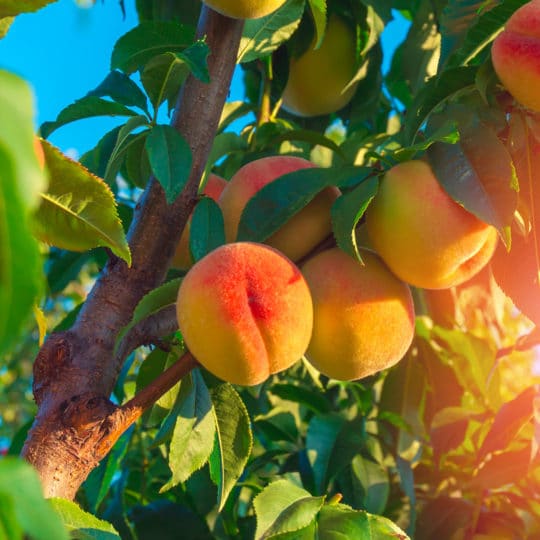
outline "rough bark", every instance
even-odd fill
[[[37,356],[34,368],[34,394],[39,409],[23,450],[23,456],[35,466],[41,478],[46,496],[73,499],[81,484],[121,433],[139,414],[115,406],[108,399],[114,386],[125,356],[138,342],[139,337],[131,333],[131,341],[121,347],[122,354],[113,355],[116,335],[130,321],[134,309],[143,296],[163,282],[178,240],[196,201],[198,184],[206,163],[232,76],[243,25],[241,21],[229,19],[203,6],[198,31],[200,37],[205,37],[211,51],[208,60],[211,83],[205,84],[192,77],[187,80],[179,97],[172,124],[186,139],[192,150],[193,162],[189,180],[183,192],[173,204],[167,205],[162,187],[152,178],[137,206],[128,236],[133,261],[131,268],[118,258],[112,257],[93,287],[76,322],[69,331],[50,335]],[[155,389],[165,390],[174,377],[180,377],[195,364],[193,360],[183,359],[182,367],[167,373],[166,382],[156,381]]]

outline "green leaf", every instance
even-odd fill
[[[516,176],[511,157],[504,143],[500,140],[492,129],[484,125],[479,125],[468,129],[461,133],[460,141],[456,144],[436,143],[428,149],[428,158],[435,175],[447,193],[460,204],[483,221],[497,228],[503,240],[508,233],[506,229],[510,227],[517,205],[518,195],[516,187]]]
[[[356,188],[339,197],[334,203],[331,211],[333,232],[338,246],[349,255],[361,261],[362,259],[357,246],[355,229],[358,223],[371,201],[375,196],[378,190],[378,179],[375,177],[370,177],[361,182]]]
[[[330,138],[325,135],[315,131],[304,129],[291,129],[267,141],[269,145],[277,145],[282,142],[287,141],[298,141],[307,142],[313,146],[318,145],[329,149],[336,153],[340,158],[346,161],[346,157],[339,145],[337,144]]]
[[[404,127],[405,140],[409,143],[413,143],[417,132],[429,116],[439,105],[447,100],[458,92],[468,88],[474,88],[476,73],[476,68],[472,67],[459,67],[447,70],[436,76],[428,80],[416,96],[407,112],[407,120]]]
[[[487,490],[500,488],[507,485],[514,485],[528,476],[531,453],[531,448],[528,444],[526,447],[520,450],[501,453],[492,455],[490,459],[484,462],[470,482],[470,487],[476,489],[483,489]]]
[[[80,164],[66,157],[57,149],[45,142],[43,146],[45,153],[50,182],[47,192],[41,195],[42,202],[34,217],[34,231],[41,240],[55,246],[75,251],[82,251],[101,246],[108,247],[119,257],[131,265],[131,256],[122,224],[119,218],[114,197],[108,186],[100,179],[92,174]]]
[[[109,185],[113,185],[116,177],[120,169],[123,162],[127,158],[127,153],[133,145],[136,145],[138,140],[145,140],[150,130],[145,130],[134,135],[131,135],[133,131],[142,127],[149,125],[147,117],[143,115],[139,115],[131,118],[119,129],[115,144],[108,161],[104,176],[104,181]]]
[[[128,107],[135,106],[142,110],[148,114],[147,105],[147,98],[136,83],[131,80],[126,74],[116,70],[112,70],[107,76],[96,88],[88,93],[86,96],[109,97],[114,101],[122,104]]]
[[[522,392],[515,398],[509,401],[502,406],[497,413],[491,426],[478,452],[478,460],[481,461],[489,454],[497,451],[504,450],[515,440],[517,439],[521,430],[531,422],[534,412],[534,402],[539,390],[535,387],[529,387]]]
[[[363,508],[369,512],[375,514],[382,514],[386,507],[390,493],[390,484],[387,469],[379,463],[371,459],[358,454],[353,459],[351,465],[351,471],[354,476],[355,495],[360,498]]]
[[[257,520],[255,539],[260,540],[269,539],[284,534],[299,531],[313,522],[324,503],[324,497],[312,497],[309,492],[284,479],[272,482],[254,499],[253,504]]]
[[[90,508],[92,513],[97,513],[99,507],[109,492],[115,475],[122,469],[123,460],[128,450],[133,433],[132,427],[125,432],[114,446],[105,459],[100,462],[99,466],[92,471],[84,483],[83,487]]]
[[[396,525],[388,519],[381,516],[371,515],[364,511],[354,510],[347,506],[342,504],[333,505],[327,504],[321,510],[318,521],[318,540],[338,540],[351,539],[388,540],[392,539],[399,540],[408,540],[409,537]]]
[[[111,524],[105,521],[99,519],[93,515],[81,509],[76,503],[63,499],[55,498],[51,500],[52,506],[60,516],[72,539],[83,540],[109,540],[120,539],[120,536]]]
[[[34,12],[52,3],[57,0],[1,0],[0,5],[0,17],[15,16],[23,13]]]
[[[35,143],[34,124],[34,97],[29,85],[22,79],[8,71],[0,70],[0,143],[12,163],[17,184],[17,190],[25,209],[25,216],[29,209],[35,208],[39,202],[39,193],[45,189],[46,178],[38,162],[34,148]]]
[[[145,65],[141,75],[141,81],[155,109],[156,109],[165,101],[169,101],[169,110],[172,108],[181,86],[189,73],[189,68],[183,60],[173,53],[164,53],[150,59]]]
[[[139,302],[133,313],[133,316],[129,324],[122,329],[118,334],[115,345],[115,355],[122,339],[129,331],[141,321],[158,312],[168,307],[175,305],[181,280],[181,277],[167,282],[146,294]]]
[[[231,384],[222,384],[211,390],[211,396],[215,414],[216,432],[216,443],[210,459],[210,467],[212,478],[218,487],[218,509],[222,509],[231,491],[240,477],[250,456],[253,442],[249,416],[242,400]]]
[[[298,403],[304,406],[310,410],[316,413],[322,414],[330,412],[331,407],[329,402],[321,392],[316,388],[306,385],[299,385],[274,383],[269,389],[272,394],[277,396],[282,399]]]
[[[194,260],[197,261],[221,245],[225,244],[224,220],[221,210],[217,203],[209,197],[203,197],[197,204],[192,214],[190,230],[190,250]]]
[[[21,525],[17,522],[15,502],[9,494],[4,493],[0,493],[0,540],[23,540],[23,531]]]
[[[6,36],[6,35],[10,28],[14,20],[14,17],[2,17],[0,20],[0,39],[1,39]]]
[[[165,191],[166,199],[169,204],[173,202],[181,192],[188,180],[192,164],[192,156],[190,147],[180,133],[170,126],[166,125],[157,125],[152,130],[146,139],[145,147],[147,152],[151,168],[153,173],[160,183]]]
[[[59,114],[54,122],[46,122],[41,125],[40,130],[41,135],[46,138],[54,131],[63,126],[69,123],[83,119],[101,116],[137,116],[138,113],[120,103],[103,99],[96,96],[86,96],[65,107]]]
[[[289,0],[286,4],[276,11],[264,17],[257,19],[252,19],[245,22],[243,33],[240,43],[238,55],[238,63],[242,63],[249,62],[270,54],[280,46],[283,42],[287,41],[298,27],[304,11],[305,0]]]
[[[15,509],[15,517],[22,530],[36,540],[68,540],[68,534],[61,520],[48,501],[43,498],[41,484],[37,474],[33,467],[26,462],[16,458],[7,457],[0,460],[0,496],[9,497],[13,502]]]
[[[431,422],[431,444],[433,448],[434,457],[435,461],[439,463],[445,454],[461,446],[466,439],[467,430],[472,420],[481,420],[481,415],[478,414],[465,408],[455,406],[453,407],[446,407],[436,412]]]
[[[362,448],[364,443],[361,419],[348,421],[342,416],[334,413],[313,417],[309,424],[306,439],[306,452],[312,467],[316,494],[326,493],[328,484],[335,474],[345,467]]]
[[[428,501],[423,507],[418,519],[416,533],[418,540],[425,540],[441,538],[450,538],[456,531],[469,525],[473,516],[473,505],[468,501],[463,498],[453,498],[445,496],[440,496],[435,499]]]
[[[356,182],[363,178],[363,169],[359,167],[346,167],[325,169],[313,168],[303,169],[282,176],[263,187],[248,202],[242,214],[238,229],[238,241],[248,240],[262,242],[279,229],[288,219],[301,210],[323,189],[329,186],[346,184],[351,181]]]
[[[168,463],[172,473],[172,478],[159,491],[163,492],[186,480],[206,463],[213,449],[216,429],[214,418],[212,401],[206,385],[199,370],[193,370],[190,375],[182,380],[178,397],[180,405],[171,441]]]
[[[163,53],[180,51],[192,44],[195,33],[193,27],[180,24],[173,21],[148,21],[142,23],[121,37],[115,44],[111,58],[111,69],[119,69],[127,73],[133,72],[143,66],[153,57]]]
[[[30,314],[34,303],[43,283],[41,260],[37,243],[31,232],[29,220],[31,211],[37,204],[40,190],[44,188],[45,176],[39,166],[34,148],[35,140],[32,114],[33,108],[32,97],[28,85],[19,78],[4,71],[0,71],[0,116],[2,120],[0,124],[0,304],[3,308],[0,312],[0,357],[14,342],[18,337],[22,326]]]
[[[214,139],[211,150],[208,157],[205,170],[205,174],[208,174],[211,170],[214,164],[227,155],[238,152],[238,153],[245,152],[248,148],[248,144],[242,136],[232,132],[224,132],[218,134]]]
[[[316,37],[315,42],[315,48],[319,47],[324,37],[326,27],[327,13],[327,9],[326,0],[308,0],[308,4],[314,21]]]
[[[201,81],[205,83],[210,83],[210,77],[208,69],[207,59],[210,52],[208,45],[202,40],[200,40],[195,43],[181,52],[176,54],[177,58],[185,62],[194,76]]]

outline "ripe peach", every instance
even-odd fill
[[[500,80],[517,101],[526,107],[536,111],[540,111],[540,93],[537,88],[540,83],[540,0],[532,0],[517,10],[508,20],[504,30],[497,36],[492,46],[491,55],[494,68]]]
[[[392,271],[402,280],[412,285],[427,289],[443,289],[465,282],[485,266],[493,254],[497,243],[496,229],[480,220],[453,200],[441,187],[428,164],[418,159],[396,165],[385,174],[381,181],[378,193],[366,213],[366,224],[368,233],[374,247]]]
[[[274,249],[264,245],[250,242],[241,242],[221,246],[196,263],[189,271],[180,285],[177,302],[177,317],[180,330],[190,351],[203,366],[215,375],[231,383],[242,385],[254,385],[262,382],[270,375],[285,369],[301,358],[307,347],[311,336],[313,319],[312,302],[308,286],[298,268],[288,259]]]
[[[238,227],[242,213],[247,203],[260,189],[280,176],[301,169],[315,167],[312,163],[302,158],[291,156],[270,156],[253,161],[240,168],[227,184],[218,201],[224,216],[226,238],[229,243],[236,239]],[[293,261],[298,260],[305,255],[332,231],[330,212],[331,207],[339,192],[338,188],[326,188],[317,195],[306,207],[296,214],[265,242],[283,253]]]
[[[191,217],[185,227],[177,247],[171,264],[173,268],[186,269],[192,266],[194,262],[190,252],[189,243]],[[221,193],[227,184],[226,180],[214,174],[209,174],[205,187],[202,193],[217,202]]]
[[[285,3],[285,0],[203,0],[204,3],[216,11],[228,17],[239,19],[254,19],[263,17],[275,11]]]
[[[306,353],[307,359],[320,371],[330,377],[340,380],[350,380],[362,378],[394,365],[404,356],[411,343],[414,332],[414,308],[411,293],[407,285],[395,277],[375,253],[362,249],[361,254],[365,264],[361,264],[337,247],[317,254],[301,268],[312,294],[314,315],[312,338]]]
[[[282,96],[284,109],[298,116],[309,117],[332,113],[344,107],[352,98],[355,92],[357,84],[348,85],[355,75],[356,69],[356,41],[354,32],[345,21],[338,16],[332,14],[328,21],[325,35],[319,48],[315,49],[316,42],[313,41],[307,51],[297,58],[292,58],[290,62],[288,81]]]

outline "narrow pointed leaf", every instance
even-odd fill
[[[327,14],[327,4],[326,0],[308,0],[308,2],[315,26],[316,38],[315,42],[315,46],[318,47],[322,41],[324,34],[326,26]]]
[[[405,141],[409,144],[413,142],[417,132],[433,111],[442,103],[459,91],[465,88],[474,86],[477,68],[469,67],[459,67],[444,71],[439,75],[433,77],[426,82],[416,96],[407,112],[407,119],[404,128]]]
[[[147,113],[147,99],[145,95],[136,83],[123,73],[114,69],[107,76],[96,88],[88,93],[87,96],[109,97],[114,101],[129,107],[135,106]]]
[[[305,0],[288,0],[287,3],[276,11],[262,18],[246,20],[239,48],[238,57],[238,63],[249,62],[270,54],[291,36],[298,27],[304,11]]]
[[[138,113],[120,103],[103,99],[99,97],[91,95],[82,98],[69,105],[61,111],[55,121],[43,123],[40,128],[40,132],[43,137],[47,138],[52,132],[69,123],[83,119],[101,116],[137,116]]]
[[[213,480],[218,488],[218,509],[222,509],[231,491],[240,477],[246,465],[251,452],[253,441],[248,413],[242,400],[234,388],[229,384],[222,384],[210,391],[214,408],[216,428],[216,444],[212,453],[210,467]]]
[[[259,540],[271,538],[277,535],[289,533],[303,529],[315,520],[317,514],[324,503],[324,497],[312,497],[309,492],[284,479],[272,482],[255,498],[253,504],[257,520],[257,526],[254,539]]]
[[[194,370],[190,375],[182,380],[178,397],[180,405],[170,445],[170,450],[168,462],[173,476],[160,491],[165,491],[186,480],[206,463],[213,449],[216,428],[214,420],[212,400],[199,370]]]
[[[238,241],[249,240],[262,242],[279,229],[288,219],[301,210],[324,188],[333,185],[343,185],[351,182],[358,183],[363,177],[364,168],[356,167],[345,167],[337,169],[331,168],[327,169],[317,168],[302,169],[282,176],[263,187],[257,194],[250,199],[242,214],[238,229]]]
[[[52,506],[60,516],[66,528],[70,533],[71,537],[81,540],[109,540],[120,539],[120,536],[111,523],[100,519],[82,509],[74,502],[63,499],[54,498],[50,500]]]
[[[192,214],[190,230],[190,250],[194,260],[197,261],[221,245],[225,244],[224,222],[221,210],[217,203],[209,197],[204,197],[197,204]]]
[[[167,282],[146,294],[139,302],[133,313],[133,317],[129,324],[122,329],[119,333],[116,341],[115,350],[116,351],[122,339],[133,327],[146,318],[168,307],[174,306],[176,302],[179,287],[181,282],[181,277]]]
[[[146,139],[145,147],[147,152],[151,168],[153,173],[163,187],[166,197],[168,203],[172,203],[182,191],[189,177],[192,163],[192,156],[190,148],[185,140],[173,127],[166,125],[159,125],[154,127]]]
[[[0,39],[4,38],[7,33],[9,30],[14,20],[14,17],[2,17],[0,20]]]
[[[514,399],[504,404],[499,410],[496,415],[492,425],[486,436],[478,453],[479,462],[483,459],[490,453],[506,449],[518,436],[520,432],[525,426],[531,422],[534,414],[534,401],[538,393],[538,389],[534,387],[529,387],[522,392]]]
[[[111,60],[111,69],[119,69],[127,73],[133,72],[143,66],[153,57],[164,53],[181,51],[192,44],[195,32],[193,27],[180,24],[173,21],[148,21],[142,23],[121,37],[116,43],[113,50]]]
[[[368,178],[357,187],[349,192],[341,196],[335,201],[331,211],[334,236],[339,247],[351,256],[361,261],[362,260],[357,246],[355,229],[358,222],[362,217],[369,204],[376,194],[378,189],[378,180],[374,177]]]
[[[49,144],[44,143],[47,166],[50,177],[50,183],[47,192],[42,194],[41,204],[35,215],[34,224],[35,233],[41,240],[54,246],[75,251],[83,251],[99,246],[108,247],[119,257],[131,265],[131,256],[112,192],[102,180],[92,174],[80,164],[64,156],[60,151]]]
[[[409,540],[407,534],[391,521],[384,517],[370,514],[364,511],[359,510],[355,510],[343,504],[334,505],[328,504],[323,507],[318,518],[318,540],[341,540],[345,538],[350,538],[376,540]]]

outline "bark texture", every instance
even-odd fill
[[[190,76],[180,93],[172,124],[186,139],[192,150],[193,162],[189,180],[183,192],[173,204],[167,205],[162,187],[152,177],[136,209],[128,236],[133,261],[131,268],[114,256],[107,264],[88,297],[73,327],[68,331],[50,335],[40,351],[34,364],[34,393],[38,408],[38,413],[23,450],[23,456],[35,466],[41,478],[46,496],[73,499],[78,489],[90,472],[106,454],[123,431],[137,418],[142,406],[148,406],[149,391],[142,401],[127,409],[113,405],[108,398],[112,391],[126,355],[145,338],[130,334],[130,342],[120,346],[120,354],[112,354],[117,334],[131,319],[133,310],[144,295],[163,282],[178,240],[196,201],[198,185],[208,157],[231,81],[243,26],[242,21],[229,19],[203,6],[198,31],[199,37],[204,37],[210,48],[208,63],[211,81],[208,85]],[[176,376],[176,380],[195,365],[194,359],[184,358],[181,365],[156,382],[156,390],[165,391]],[[170,324],[162,324],[163,331],[170,330]],[[153,328],[161,328],[157,321]]]

